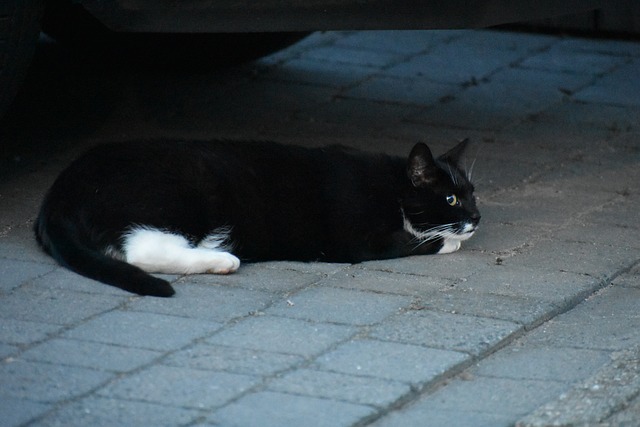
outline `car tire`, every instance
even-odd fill
[[[40,29],[40,22],[44,7],[44,0],[0,0],[0,115],[1,117],[13,100],[26,74],[38,40]]]

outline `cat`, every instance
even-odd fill
[[[426,144],[417,142],[407,158],[367,153],[342,146],[307,148],[267,142],[157,140],[106,144],[91,149],[63,171],[46,194],[34,226],[37,241],[43,249],[62,265],[82,275],[137,294],[167,297],[176,292],[167,281],[149,274],[231,273],[239,269],[240,261],[289,260],[357,263],[374,259],[387,259],[418,254],[450,253],[459,249],[462,242],[475,234],[480,218],[474,195],[474,187],[459,163],[469,141],[465,140],[436,159]]]

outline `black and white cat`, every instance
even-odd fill
[[[472,236],[480,220],[473,193],[474,188],[458,163],[467,145],[467,139],[435,160],[426,144],[416,144],[407,159],[378,154],[369,154],[343,147],[305,148],[266,142],[213,141],[209,142],[157,140],[104,145],[94,148],[71,164],[57,179],[47,194],[35,224],[35,232],[40,246],[61,264],[78,273],[128,291],[144,295],[171,296],[175,292],[169,283],[147,273],[232,273],[240,267],[240,261],[285,260],[348,262],[393,258],[417,254],[449,253],[459,249],[462,242]]]

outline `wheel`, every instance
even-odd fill
[[[182,70],[186,68],[196,70],[208,67],[231,65],[253,60],[284,48],[304,38],[309,33],[286,32],[258,33],[121,33],[112,31],[91,15],[79,4],[72,3],[68,0],[49,0],[43,20],[43,31],[56,40],[87,57],[106,64],[125,63],[129,65],[160,66],[171,69]]]
[[[44,0],[0,0],[0,117],[5,112],[15,96],[20,84],[25,76],[39,37],[41,19],[44,7]]]

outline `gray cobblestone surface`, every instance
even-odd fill
[[[547,425],[551,411],[590,425],[640,425],[637,347],[640,343],[640,78],[640,43],[489,31],[318,32],[286,50],[245,66],[203,73],[170,74],[84,63],[54,44],[42,44],[23,92],[0,126],[0,412],[2,426],[474,426]],[[43,193],[63,166],[88,147],[102,141],[155,137],[268,139],[313,146],[335,143],[403,155],[420,139],[440,153],[465,136],[475,141],[470,158],[483,218],[480,230],[459,252],[449,255],[366,262],[359,265],[279,262],[244,265],[234,276],[167,276],[178,292],[172,299],[143,298],[85,279],[59,267],[37,249],[30,229]],[[581,392],[597,383],[599,388],[588,396],[597,410],[578,413]],[[626,380],[622,390],[615,378]]]

